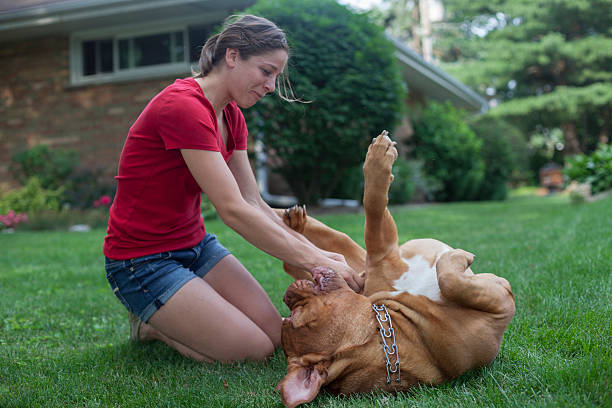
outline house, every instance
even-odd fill
[[[149,100],[175,78],[190,75],[192,62],[198,61],[200,47],[213,29],[229,15],[253,4],[255,0],[28,0],[17,1],[0,0],[0,183],[12,182],[8,166],[15,152],[40,144],[79,150],[82,164],[111,176],[115,174],[118,157],[129,128]],[[397,41],[393,39],[412,103],[422,102],[428,99],[449,100],[457,106],[476,112],[486,110],[485,100]]]

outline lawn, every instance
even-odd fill
[[[474,272],[493,272],[510,280],[517,300],[517,313],[505,336],[501,351],[493,365],[438,387],[423,387],[399,396],[381,395],[343,398],[321,393],[310,407],[361,407],[560,406],[566,407],[605,406],[612,405],[612,198],[572,207],[562,195],[542,198],[522,197],[499,203],[474,203],[392,208],[402,241],[418,237],[434,237],[477,254]],[[203,365],[186,359],[159,343],[136,344],[129,342],[126,312],[114,297],[106,282],[101,254],[104,230],[85,232],[21,232],[0,235],[0,407],[280,407],[280,397],[273,389],[286,370],[283,353],[279,349],[269,362]],[[280,263],[257,251],[216,220],[207,224],[260,281],[284,316],[289,312],[280,300],[291,279],[283,274]],[[357,213],[320,216],[325,223],[350,234],[359,244],[363,242],[363,216]]]

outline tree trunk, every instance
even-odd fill
[[[599,143],[608,144],[610,140],[609,138],[608,131],[610,123],[610,110],[606,109],[604,112],[603,117],[603,125],[600,132],[599,137]]]
[[[412,48],[418,53],[422,55],[421,39],[420,26],[420,10],[419,12],[420,4],[420,0],[414,0],[414,4],[412,10],[413,23],[412,26]]]
[[[560,125],[564,136],[565,148],[565,156],[572,155],[582,153],[579,142],[577,136],[575,123],[571,122],[564,122]]]
[[[431,63],[433,60],[433,51],[432,30],[431,23],[429,15],[429,0],[419,0],[420,18],[420,25],[422,29],[421,35],[422,49],[422,53],[424,60]]]

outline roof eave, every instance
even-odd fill
[[[413,87],[418,88],[418,85],[431,87],[435,89],[435,94],[434,99],[445,100],[449,100],[473,111],[477,111],[484,114],[488,109],[488,102],[474,91],[439,68],[425,61],[421,56],[394,37],[387,35],[389,39],[394,45],[396,49],[396,55],[402,67],[402,74],[409,86],[411,81]]]
[[[234,8],[246,7],[254,2],[254,0],[226,0],[222,3],[211,0],[81,0],[79,1],[70,1],[26,8],[8,12],[0,13],[0,36],[4,39],[16,39],[28,36],[66,31],[82,22],[97,20],[113,21],[114,16],[137,16],[142,13],[152,13],[156,10],[163,10],[176,9],[181,6],[196,6],[208,10],[228,10]]]

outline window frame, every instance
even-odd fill
[[[200,16],[196,19],[184,19],[180,21],[156,21],[144,24],[118,25],[101,29],[85,30],[72,33],[70,37],[70,50],[69,54],[70,64],[70,86],[76,86],[145,79],[171,75],[190,73],[193,61],[188,61],[191,55],[189,33],[189,26],[210,24],[217,20],[208,18],[204,19]],[[131,39],[141,36],[170,33],[181,32],[183,36],[183,51],[184,61],[156,65],[119,69],[119,40]],[[111,39],[113,43],[113,72],[88,75],[83,75],[83,58],[82,45],[84,41],[100,40]]]

